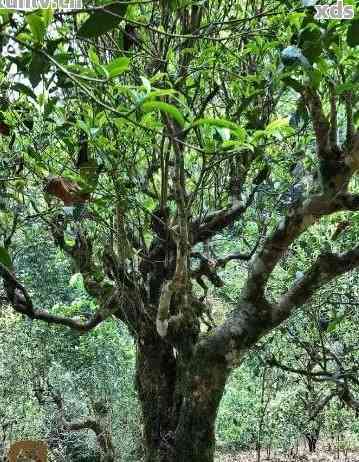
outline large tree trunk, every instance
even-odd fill
[[[228,374],[228,370],[225,365],[207,364],[198,357],[193,357],[186,363],[177,356],[172,346],[166,344],[157,336],[148,341],[138,344],[137,359],[136,382],[139,398],[142,408],[144,432],[145,462],[213,462],[215,449],[215,423],[218,409]]]
[[[136,380],[136,386],[142,410],[143,422],[143,434],[146,457],[146,462],[157,462],[160,450],[164,448],[166,444],[171,444],[176,424],[178,412],[175,400],[176,366],[176,362],[172,347],[165,344],[158,336],[138,342],[137,349]]]

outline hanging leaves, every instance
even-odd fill
[[[79,37],[86,38],[94,38],[104,34],[110,31],[116,27],[122,20],[127,10],[127,4],[111,4],[95,11],[90,16],[81,26],[78,33]]]

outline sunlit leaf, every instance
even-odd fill
[[[81,273],[76,273],[72,275],[69,282],[69,286],[73,288],[82,288],[83,286],[83,279]]]
[[[151,112],[157,110],[158,110],[167,114],[173,118],[180,126],[184,126],[185,122],[183,115],[181,113],[174,105],[167,103],[159,101],[147,101],[149,102],[145,102],[142,106],[144,112]]]
[[[278,119],[277,119],[268,124],[265,130],[265,132],[272,134],[272,133],[283,130],[284,129],[290,129],[289,118],[280,118]]]
[[[195,126],[200,125],[207,125],[216,127],[227,128],[233,130],[235,130],[241,127],[233,122],[230,121],[225,119],[213,118],[202,118],[197,120],[196,120],[193,125]]]
[[[26,20],[30,28],[32,36],[35,42],[42,43],[46,32],[46,27],[44,22],[42,18],[36,14],[31,14],[26,16]]]
[[[128,70],[129,64],[129,59],[126,57],[120,57],[115,59],[105,66],[104,66],[108,73],[109,74],[109,78],[113,78],[118,76]]]
[[[54,16],[54,10],[51,8],[41,9],[40,11],[42,18],[46,27],[47,28],[51,22]]]

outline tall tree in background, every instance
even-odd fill
[[[3,147],[1,189],[3,246],[0,250],[0,268],[7,299],[16,311],[33,319],[66,326],[84,334],[113,316],[125,323],[137,344],[137,386],[142,411],[147,462],[213,462],[216,413],[229,375],[255,343],[307,302],[320,287],[359,266],[359,248],[354,245],[338,254],[331,243],[306,265],[284,293],[277,293],[269,286],[283,258],[308,229],[330,215],[359,210],[359,198],[351,181],[359,166],[359,140],[355,129],[356,111],[358,20],[317,22],[314,9],[300,2],[226,1],[146,1],[118,2],[77,11],[54,13],[48,10],[17,14],[4,10],[1,14],[4,74],[10,72],[12,84],[3,75],[2,86],[8,97],[2,100]],[[81,273],[86,291],[97,303],[97,311],[73,318],[36,305],[16,271],[16,235],[25,232],[35,221],[45,227],[57,245],[73,262],[74,273]],[[208,283],[219,289],[225,284],[219,273],[234,260],[248,271],[234,308],[220,325],[213,321],[206,299]],[[311,179],[305,191],[290,195],[285,207],[272,199],[277,184],[287,187],[287,183],[277,175],[275,154],[281,149],[292,172],[304,169],[298,176]],[[212,241],[216,236],[237,233],[240,249],[219,257],[213,252]],[[288,124],[288,108],[293,114]]]

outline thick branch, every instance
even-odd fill
[[[359,266],[359,248],[342,255],[322,255],[305,277],[301,279],[277,305],[269,304],[264,295],[264,289],[271,274],[281,258],[289,247],[304,231],[321,217],[338,211],[359,209],[359,196],[343,194],[332,200],[320,195],[313,196],[296,209],[291,211],[288,216],[284,218],[272,235],[268,237],[262,249],[253,260],[248,278],[244,287],[238,307],[232,311],[224,324],[213,331],[211,335],[201,341],[198,346],[197,351],[203,357],[207,357],[209,361],[221,361],[225,360],[230,368],[238,365],[242,359],[244,352],[263,336],[289,316],[294,309],[308,300],[315,290],[331,280]],[[308,290],[310,295],[304,296]]]
[[[241,217],[246,211],[251,204],[258,188],[254,188],[246,204],[232,207],[213,212],[209,214],[203,219],[199,218],[195,219],[192,223],[192,239],[193,245],[208,240],[229,226]]]
[[[303,95],[307,106],[311,115],[313,125],[316,137],[317,149],[318,154],[319,158],[325,159],[330,156],[330,144],[329,140],[330,132],[330,125],[327,119],[324,114],[321,100],[316,90],[309,87],[307,87],[304,91]]]
[[[311,369],[299,369],[280,363],[273,355],[267,362],[268,365],[276,367],[284,371],[294,374],[302,376],[307,377],[316,382],[334,382],[336,383],[344,378],[348,377],[353,373],[352,371],[344,372],[339,375],[335,372],[319,371],[316,372]]]
[[[332,149],[336,149],[338,140],[337,139],[337,104],[335,92],[335,88],[333,84],[331,84],[330,87],[330,104],[331,108],[330,117],[330,141],[331,147]]]
[[[125,274],[121,273],[123,277],[119,278],[118,271],[116,274],[122,284],[121,291],[118,286],[101,272],[93,263],[91,243],[83,236],[79,234],[75,244],[72,248],[66,244],[60,228],[53,230],[56,243],[66,251],[72,257],[83,277],[85,287],[88,293],[97,300],[99,307],[87,321],[82,321],[77,318],[71,318],[54,314],[46,310],[34,308],[31,298],[26,289],[17,279],[13,271],[0,264],[0,275],[4,281],[4,287],[9,301],[15,311],[28,316],[32,319],[41,320],[50,324],[64,325],[80,332],[86,332],[92,329],[111,316],[115,315],[129,326],[131,331],[135,330],[137,320],[135,303],[139,298],[136,288],[130,282]]]
[[[351,92],[347,92],[344,97],[345,98],[346,118],[346,143],[348,150],[352,147],[355,130],[354,128],[353,115],[353,109],[352,102],[353,98]]]
[[[141,321],[141,312],[142,303],[140,290],[134,280],[132,280],[124,267],[116,260],[114,255],[105,251],[103,257],[103,268],[94,263],[92,241],[79,231],[78,232],[74,247],[69,247],[65,242],[63,229],[55,224],[51,226],[55,241],[72,259],[83,278],[85,288],[89,295],[95,298],[99,306],[98,310],[94,316],[103,320],[113,315],[117,317],[127,325],[131,332],[136,332]]]
[[[0,274],[4,281],[4,287],[9,301],[16,312],[26,315],[30,318],[43,321],[52,324],[57,324],[66,326],[81,332],[86,332],[92,329],[102,322],[106,318],[101,314],[100,310],[94,314],[88,321],[82,322],[81,320],[74,318],[70,318],[54,314],[46,310],[39,309],[35,309],[28,293],[24,286],[18,281],[13,273],[0,263]]]
[[[106,455],[106,460],[110,462],[114,460],[114,448],[112,442],[111,430],[108,427],[108,423],[106,417],[108,412],[102,413],[105,415],[96,417],[88,416],[70,421],[67,420],[64,415],[64,405],[62,396],[52,393],[52,397],[59,411],[62,426],[65,431],[74,431],[91,430],[95,433],[99,447],[100,447],[102,452]]]
[[[339,397],[348,407],[352,409],[359,415],[359,401],[355,399],[349,388],[348,384],[344,382],[344,383],[341,384],[337,386],[337,392]]]
[[[305,201],[302,205],[295,209],[290,211],[287,216],[282,219],[277,228],[272,235],[267,238],[262,249],[255,257],[253,261],[251,270],[246,283],[243,295],[244,299],[250,299],[253,301],[262,297],[268,280],[274,269],[291,244],[305,231],[322,217],[341,211],[354,211],[359,210],[359,195],[353,195],[345,193],[337,195],[333,200],[324,195],[314,195]]]
[[[319,256],[317,260],[301,279],[296,282],[292,287],[280,300],[278,304],[275,308],[274,318],[278,321],[287,318],[289,314],[293,309],[301,306],[310,300],[313,295],[318,289],[332,280],[354,269],[359,266],[359,246],[352,250],[340,255],[329,253],[324,253]]]

